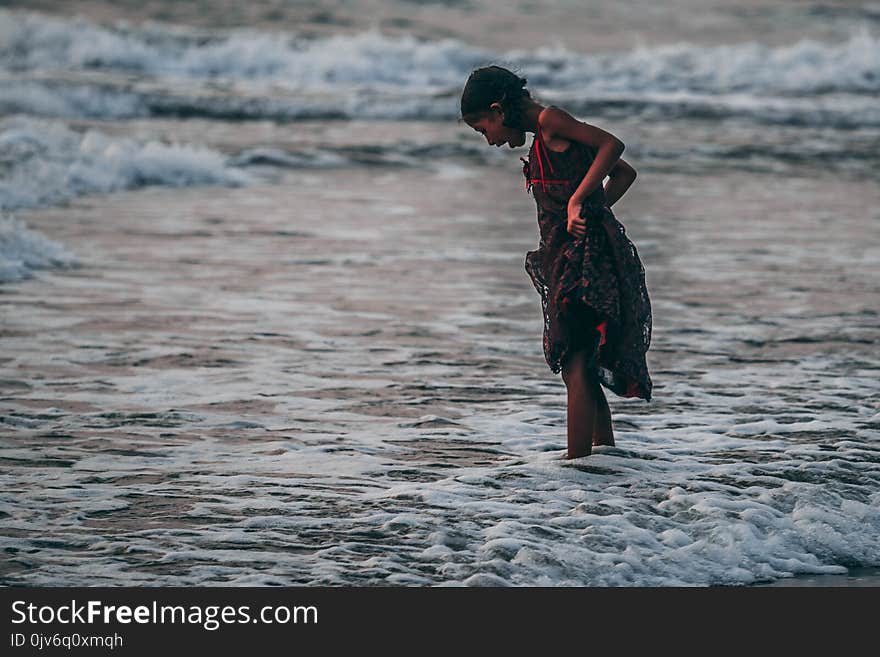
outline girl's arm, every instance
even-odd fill
[[[609,173],[609,181],[604,187],[607,206],[611,207],[629,188],[635,180],[637,175],[636,170],[623,159],[621,157]]]
[[[569,140],[579,141],[593,148],[597,152],[589,169],[569,200],[569,209],[580,205],[604,180],[618,161],[625,148],[623,142],[613,135],[595,126],[579,121],[560,108],[549,107],[542,111],[538,118],[541,130],[549,138],[559,136]]]

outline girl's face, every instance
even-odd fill
[[[499,111],[495,110],[491,110],[483,114],[475,121],[466,121],[473,129],[485,136],[488,144],[498,147],[508,144],[509,148],[513,148],[525,145],[526,135],[525,131],[510,128],[503,125],[503,114]]]

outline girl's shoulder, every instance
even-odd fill
[[[561,107],[554,105],[547,105],[538,116],[538,125],[546,144],[550,144],[557,140],[582,146],[593,153],[610,140],[619,141],[615,136],[596,126],[580,120]]]
[[[578,142],[569,138],[555,134],[555,129],[559,124],[560,120],[570,119],[575,120],[567,111],[555,105],[548,105],[539,114],[537,118],[540,136],[539,137],[545,146],[553,152],[562,153],[568,152],[571,148],[576,146]]]
[[[572,119],[576,118],[563,108],[553,104],[549,104],[538,114],[538,123],[542,128],[546,125],[551,125],[559,120]]]

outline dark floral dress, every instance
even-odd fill
[[[623,397],[651,398],[652,386],[645,355],[650,345],[652,325],[651,305],[645,281],[645,272],[636,249],[606,203],[604,189],[601,185],[583,202],[581,216],[587,221],[584,238],[576,238],[567,231],[567,203],[596,157],[592,148],[574,140],[564,152],[551,151],[544,143],[539,129],[533,138],[528,161],[522,158],[526,187],[536,200],[540,239],[538,248],[526,254],[525,269],[541,297],[544,319],[543,344],[545,358],[553,373],[559,373],[569,352],[585,348],[591,352],[591,371],[606,388]]]

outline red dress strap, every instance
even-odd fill
[[[535,154],[538,160],[540,174],[540,178],[534,178],[527,176],[526,187],[529,190],[531,183],[540,182],[545,192],[547,191],[547,184],[567,184],[569,180],[555,179],[547,178],[544,171],[544,159],[546,158],[550,173],[554,173],[551,159],[548,153],[549,150],[544,142],[540,127],[538,125],[535,135]],[[544,157],[542,157],[542,148],[544,153]]]
[[[542,133],[538,125],[537,130],[538,141],[537,142],[539,158],[539,166],[541,163],[540,150],[542,147],[546,155],[548,150],[544,142]],[[549,155],[547,155],[547,163],[551,173],[553,173],[552,163],[550,159]],[[542,167],[542,169],[542,179],[544,176]]]

